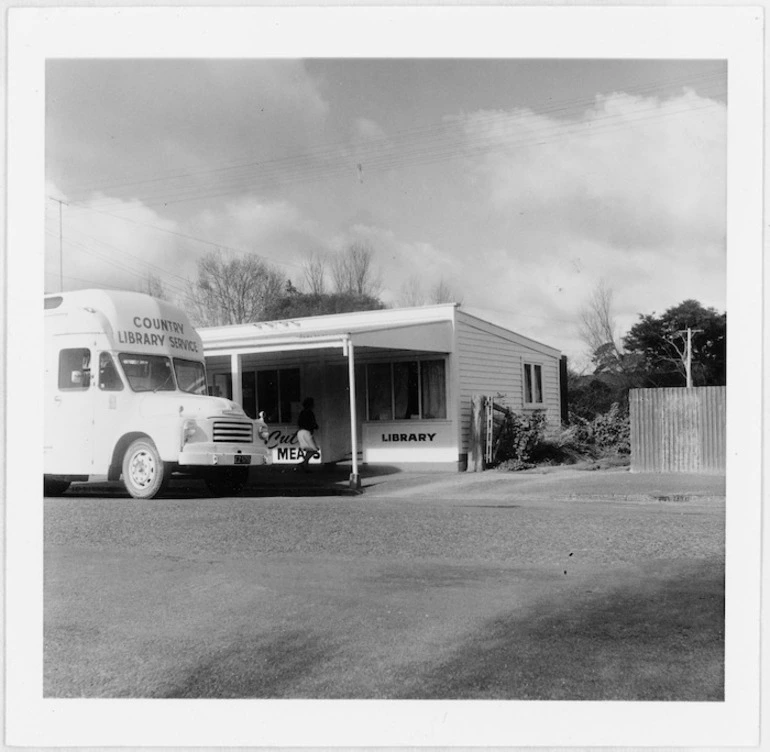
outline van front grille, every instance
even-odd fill
[[[253,425],[249,422],[227,421],[215,421],[213,425],[213,438],[214,442],[240,443],[251,443],[253,435]]]

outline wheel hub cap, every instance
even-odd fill
[[[144,488],[151,484],[155,475],[155,464],[152,457],[146,452],[138,452],[132,457],[130,465],[130,472],[132,481],[136,486]]]

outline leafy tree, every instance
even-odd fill
[[[570,422],[574,422],[575,417],[585,420],[591,421],[598,415],[607,412],[614,403],[627,404],[628,388],[617,383],[615,379],[606,375],[582,375],[568,368],[567,385],[569,408]]]
[[[188,312],[196,325],[211,326],[247,323],[265,320],[267,310],[282,296],[286,283],[286,278],[263,260],[255,256],[232,257],[228,258],[218,249],[204,256],[198,263],[198,278],[188,285]]]
[[[639,359],[638,367],[644,374],[649,386],[679,386],[685,384],[684,341],[688,327],[694,331],[692,337],[692,377],[694,386],[724,385],[726,381],[726,313],[719,313],[716,309],[703,307],[697,300],[688,299],[658,315],[640,315],[639,320],[622,340],[626,350],[637,355]]]

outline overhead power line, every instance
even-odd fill
[[[70,198],[75,203],[83,202],[83,198],[78,199],[78,195],[178,179],[185,179],[245,168],[282,169],[296,162],[335,156],[350,149],[350,143],[346,141],[311,148],[301,154],[281,158],[263,159],[254,156],[245,161],[231,161],[212,168],[196,170],[175,170],[146,177],[89,188],[82,187],[69,190]],[[665,88],[691,88],[712,84],[722,84],[726,77],[721,73],[708,72],[702,75],[672,78],[625,87],[621,93],[633,96],[653,95]],[[539,106],[535,105],[528,108],[536,117],[565,115],[595,105],[596,99],[583,97]],[[401,142],[415,138],[429,138],[446,128],[446,123],[442,122],[398,131],[393,138]],[[501,113],[497,112],[485,116],[491,122],[510,117],[510,112]],[[371,144],[370,139],[358,145]]]
[[[139,272],[134,268],[130,267],[100,253],[91,247],[67,237],[65,243],[71,249],[99,259],[103,263],[115,268],[123,273],[141,280],[145,282],[147,278],[146,274]],[[181,295],[185,295],[187,291],[183,288],[176,284],[170,283],[165,278],[162,280],[165,287]],[[49,232],[45,233],[50,237],[56,237]]]
[[[451,120],[429,126],[400,132],[393,137],[366,141],[351,145],[347,143],[328,146],[291,157],[269,160],[241,162],[210,170],[182,172],[165,177],[158,176],[142,181],[112,185],[118,187],[147,185],[151,192],[132,197],[147,205],[170,204],[219,196],[253,187],[258,189],[275,180],[283,184],[353,173],[356,164],[365,161],[368,169],[384,169],[465,155],[456,146],[464,137],[463,120]],[[572,131],[589,123],[597,133],[597,125],[603,121],[624,127],[627,122],[641,122],[644,118],[621,115],[608,115],[577,123],[554,123],[519,140],[519,146],[541,145],[537,139],[561,138],[572,135]],[[498,112],[475,117],[473,121],[479,128],[505,123],[524,116]],[[562,105],[535,112],[534,117],[563,114],[575,109],[575,104]],[[128,200],[128,196],[104,198],[91,203],[91,207],[114,206],[117,201]],[[655,118],[665,117],[674,111],[660,113],[658,104],[653,107],[638,109],[632,115],[648,112]],[[190,186],[190,177],[210,177],[210,186]],[[185,180],[178,188],[170,184],[152,192],[151,183]],[[685,114],[700,109],[687,106],[674,112]],[[704,106],[721,106],[708,99]],[[582,105],[592,104],[594,100],[582,100]],[[479,148],[491,145],[480,141]],[[684,79],[682,83],[692,83],[693,79]],[[515,137],[508,146],[516,145]],[[711,74],[711,79],[716,81],[717,77]],[[502,145],[498,134],[496,141]]]
[[[370,147],[367,153],[342,155],[337,161],[314,165],[301,165],[278,172],[263,171],[259,174],[231,178],[219,186],[213,185],[174,190],[166,187],[162,192],[133,198],[146,206],[167,205],[213,198],[262,189],[274,182],[287,185],[355,175],[358,180],[357,165],[363,165],[368,173],[435,163],[451,159],[466,158],[493,151],[543,147],[562,139],[585,135],[596,136],[679,115],[689,115],[701,110],[719,106],[709,102],[699,107],[687,107],[661,112],[657,107],[637,110],[630,114],[612,114],[577,123],[556,123],[545,128],[534,129],[525,134],[506,135],[500,132],[488,132],[467,145],[465,132],[461,123],[456,123],[444,136],[436,137],[429,143],[404,146],[393,144]],[[83,209],[120,204],[126,199],[102,199],[91,206],[81,205]],[[485,125],[474,120],[474,126]]]
[[[172,230],[167,228],[133,219],[128,217],[88,206],[78,206],[79,209],[92,212],[122,220],[139,226],[172,235],[177,237],[223,250],[234,254],[259,258],[269,264],[290,267],[297,269],[301,269],[300,265],[288,262],[274,260],[263,255],[254,252],[228,246],[224,244]],[[53,200],[58,200],[50,196],[46,196]]]

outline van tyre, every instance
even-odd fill
[[[63,495],[70,485],[70,481],[58,480],[53,480],[44,478],[44,496],[49,497],[55,497]]]
[[[170,476],[170,465],[162,460],[153,442],[149,439],[137,439],[129,447],[124,456],[122,465],[123,481],[128,492],[132,497],[140,499],[149,499],[154,498],[164,490],[168,483]]]
[[[245,486],[248,480],[249,469],[245,467],[234,467],[232,468],[224,468],[207,473],[204,478],[207,487],[210,493],[215,496],[234,496],[241,492]]]

